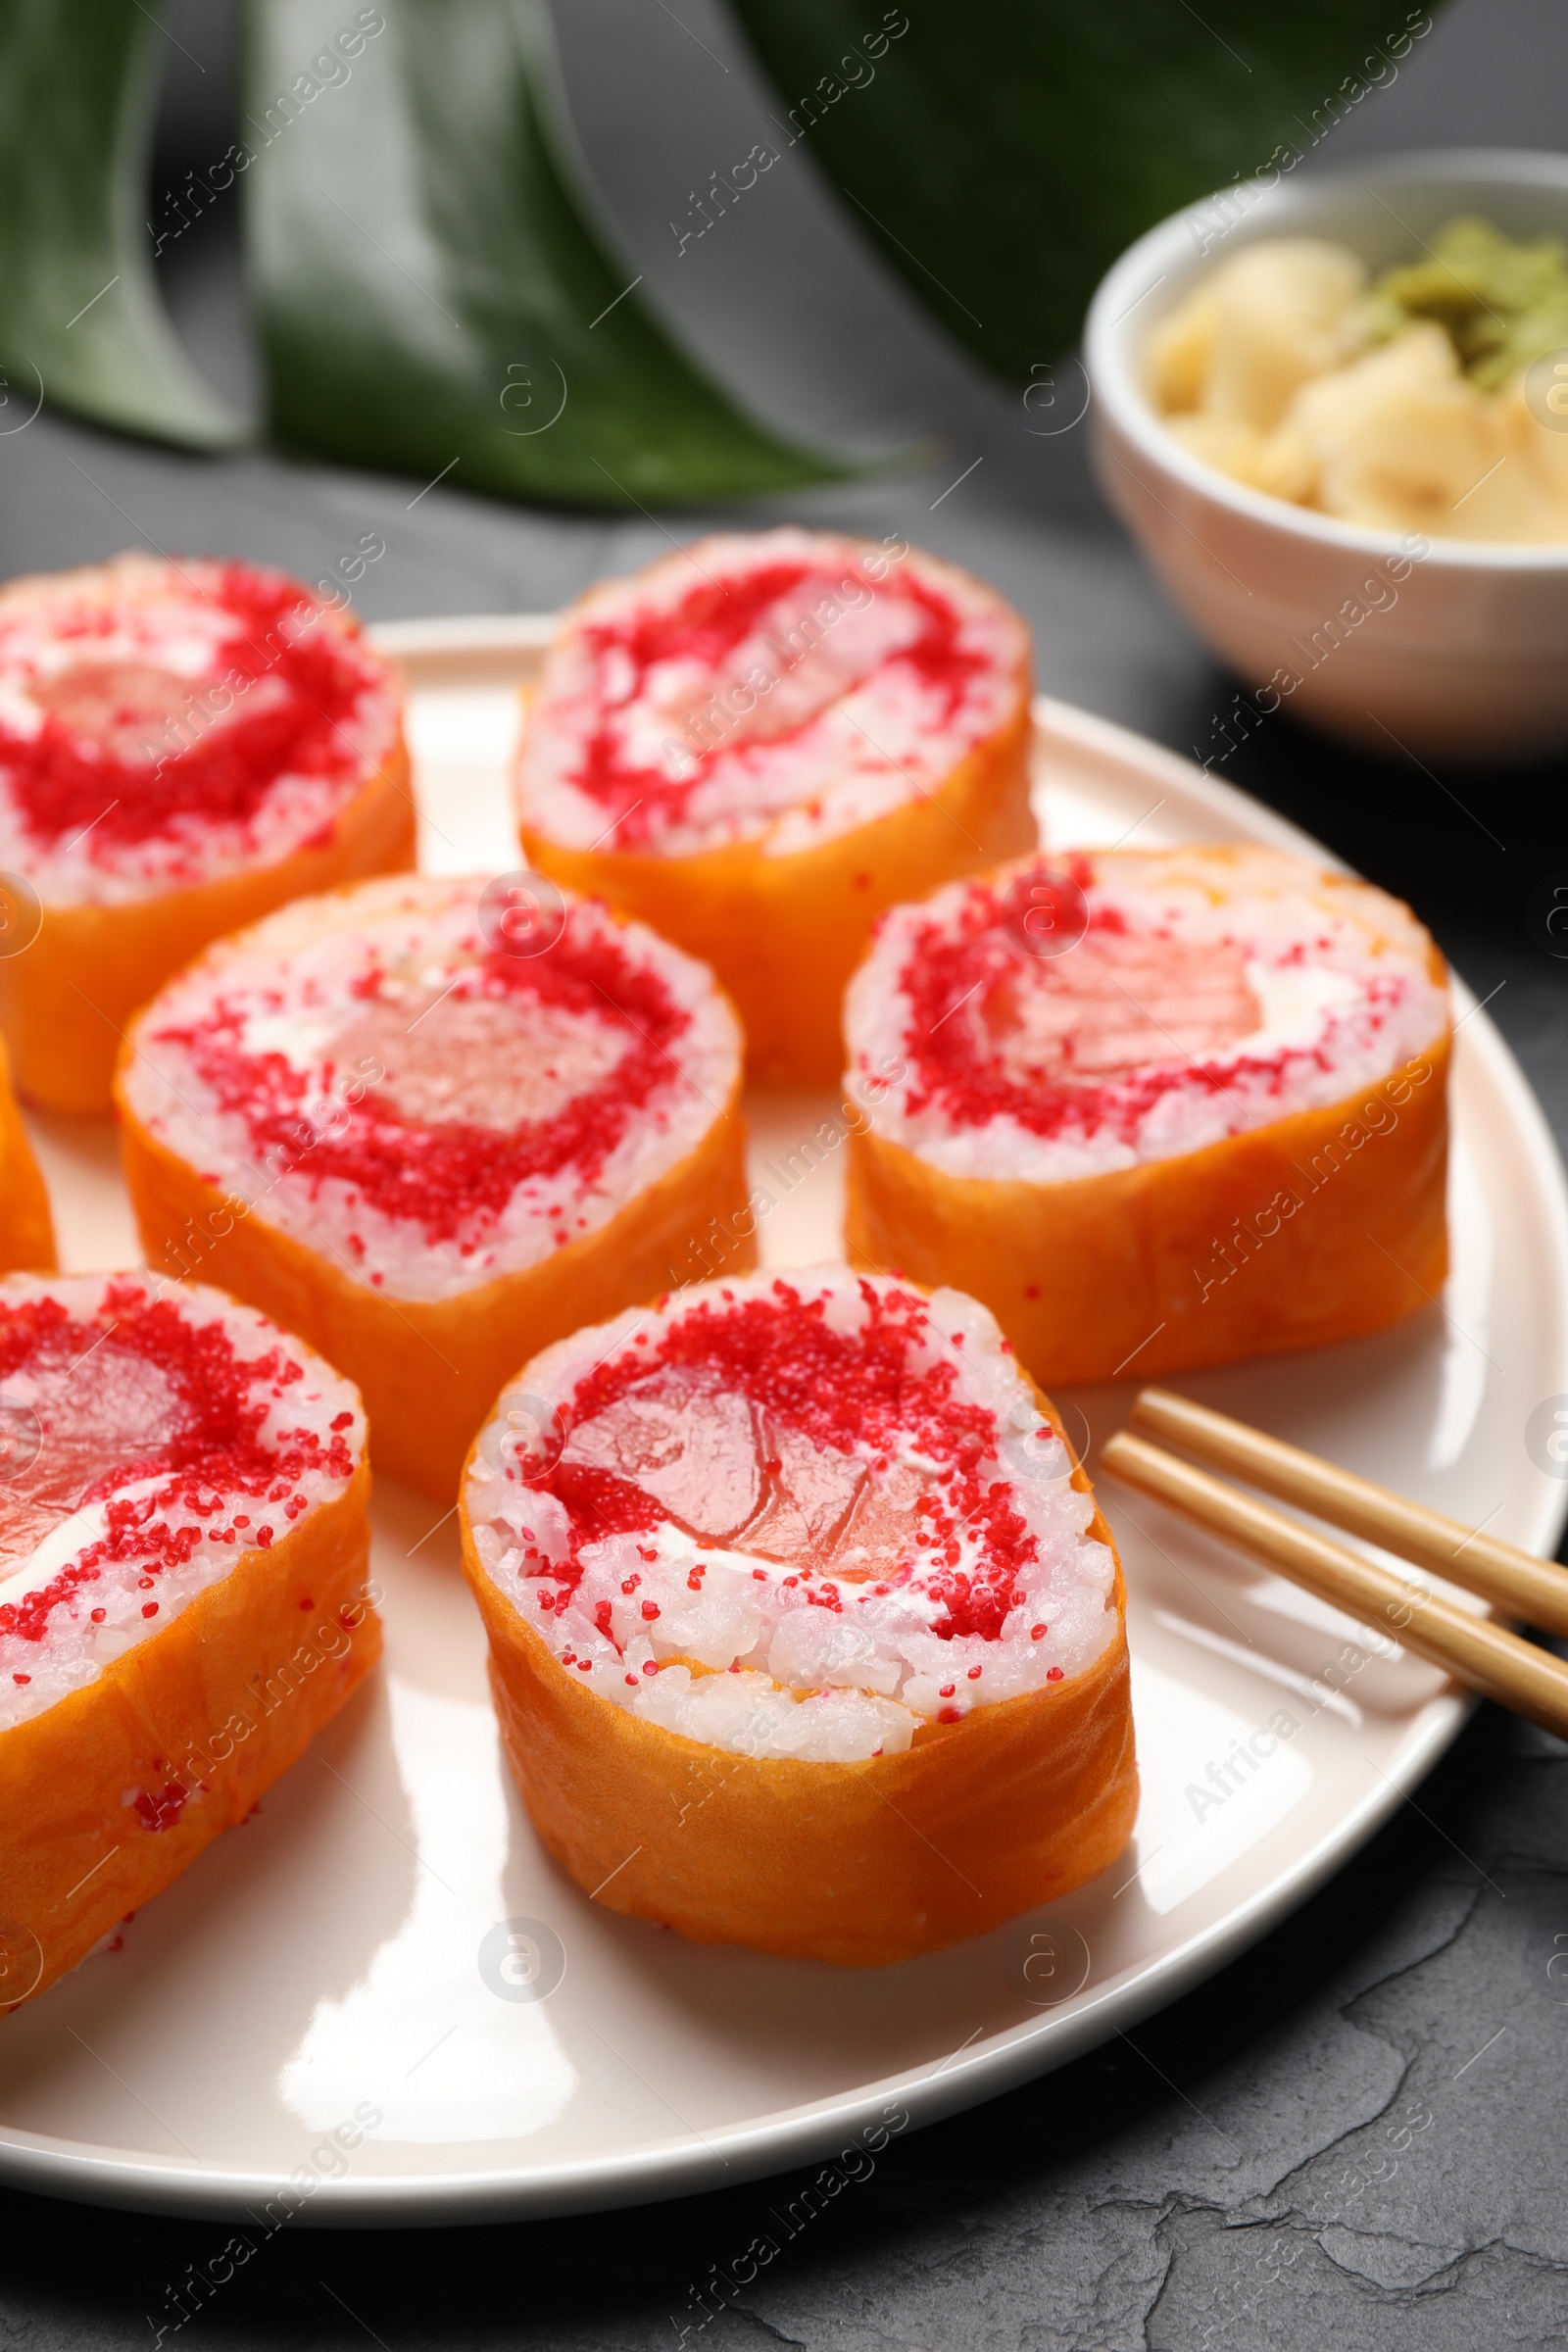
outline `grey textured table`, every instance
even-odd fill
[[[1407,2352],[1465,2345],[1547,2346],[1568,2333],[1568,1768],[1561,1745],[1483,1710],[1432,1780],[1363,1855],[1290,1924],[1199,1992],[1102,2051],[967,2117],[897,2142],[742,2291],[719,2283],[735,2257],[800,2190],[792,2179],[630,2214],[451,2233],[330,2236],[297,2228],[265,2244],[181,2332],[184,2341],[263,2347],[524,2343],[620,2347],[784,2342],[821,2349],[982,2344],[999,2352],[1254,2352],[1263,2345]],[[1081,431],[1044,440],[935,335],[797,153],[708,238],[677,256],[667,225],[712,166],[763,133],[769,101],[717,0],[559,0],[564,65],[582,143],[634,266],[716,369],[780,421],[868,448],[940,435],[932,470],[795,499],[769,513],[917,538],[993,578],[1032,620],[1043,686],[1188,751],[1233,692],[1146,578],[1089,482]],[[361,592],[367,616],[550,608],[601,572],[633,567],[668,544],[657,526],[508,509],[438,489],[252,457],[204,464],[44,418],[0,446],[0,570],[59,566],[136,543],[238,553],[309,574],[371,528],[388,546]],[[1531,943],[1523,912],[1532,884],[1568,863],[1563,770],[1451,777],[1359,761],[1270,721],[1221,769],[1412,902],[1508,1033],[1562,1140],[1568,1133],[1568,970]],[[1568,124],[1568,20],[1552,0],[1463,0],[1317,155],[1318,168],[1418,144],[1562,145]],[[0,2194],[0,2338],[32,2352],[87,2340],[146,2350],[174,2287],[230,2234]],[[166,284],[185,335],[213,377],[241,398],[252,384],[230,221],[216,214],[169,252]],[[213,154],[233,33],[220,8],[192,5],[173,26],[208,72],[174,61],[160,168],[171,176]],[[667,516],[677,537],[717,518]]]

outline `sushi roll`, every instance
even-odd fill
[[[0,1271],[22,1268],[53,1271],[58,1261],[48,1194],[13,1093],[9,1058],[0,1040]]]
[[[1126,1844],[1138,1805],[1122,1582],[1110,1536],[1055,1419],[984,1308],[968,1298],[832,1268],[701,1285],[547,1349],[514,1378],[473,1447],[462,1496],[464,1563],[489,1634],[492,1685],[507,1751],[533,1825],[552,1853],[596,1899],[697,1939],[860,1966],[896,1962],[980,1934],[1093,1878]]]
[[[1030,661],[1027,627],[1010,606],[968,574],[907,547],[785,528],[756,535],[710,537],[637,575],[595,588],[566,614],[526,710],[517,779],[522,845],[531,865],[636,915],[712,965],[741,1011],[753,1076],[774,1084],[832,1085],[841,1069],[841,992],[882,908],[1033,847],[1038,836],[1029,806]]]
[[[1035,1377],[1052,1384],[1149,1376],[1324,1344],[1379,1330],[1424,1308],[1446,1277],[1446,1176],[1450,1021],[1444,958],[1408,908],[1366,883],[1266,848],[1191,847],[1146,853],[1114,851],[1019,865],[892,912],[847,994],[846,1028],[851,1069],[901,1070],[851,1148],[847,1232],[854,1260],[965,1288],[989,1305]]]
[[[340,1708],[380,1652],[380,1631],[367,1589],[368,1482],[363,1408],[352,1386],[285,1332],[220,1294],[122,1276],[11,1277],[0,1283],[0,2010],[44,1991],[113,1926],[174,1881],[220,1832],[240,1821]]]
[[[396,675],[350,617],[285,575],[237,563],[124,555],[96,567],[13,580],[0,593],[0,1017],[20,1093],[45,1108],[81,1114],[107,1111],[115,1057],[130,1013],[211,940],[305,893],[414,863],[415,826]]]
[[[710,1268],[753,1262],[738,1100],[743,1047],[733,1011],[707,969],[645,930],[533,878],[385,878],[297,904],[209,950],[131,1023],[117,1081],[123,1166],[149,1263],[156,1272],[215,1281],[300,1331],[362,1388],[377,1466],[450,1504],[470,1441],[516,1363],[582,1322],[657,1294],[705,1246]]]

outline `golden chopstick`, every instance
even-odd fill
[[[1109,1440],[1101,1456],[1101,1469],[1175,1510],[1367,1625],[1385,1628],[1405,1647],[1443,1669],[1461,1683],[1554,1734],[1568,1739],[1568,1665],[1500,1628],[1436,1596],[1422,1584],[1394,1575],[1125,1430]]]
[[[1495,1604],[1507,1615],[1558,1634],[1568,1633],[1568,1572],[1494,1536],[1476,1530],[1214,1410],[1158,1388],[1147,1388],[1136,1398],[1129,1417],[1133,1427],[1467,1589]]]

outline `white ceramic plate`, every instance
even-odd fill
[[[956,1952],[864,1975],[705,1947],[590,1905],[540,1851],[504,1773],[484,1685],[481,1630],[458,1573],[454,1525],[423,1499],[383,1481],[376,1492],[374,1571],[386,1589],[387,1665],[260,1809],[50,1995],[0,2026],[0,2179],[73,2198],[277,2224],[467,2221],[637,2202],[745,2180],[956,2111],[1061,2063],[1174,1997],[1277,1922],[1367,1838],[1441,1754],[1462,1721],[1463,1703],[1413,1658],[1373,1659],[1347,1621],[1108,1487],[1103,1497],[1127,1566],[1143,1804],[1134,1848],[1093,1886]],[[1180,1384],[1327,1454],[1532,1546],[1554,1549],[1568,1490],[1531,1466],[1522,1430],[1536,1402],[1568,1390],[1568,1216],[1557,1159],[1535,1102],[1484,1011],[1469,1012],[1456,1042],[1453,1277],[1446,1299],[1383,1338]],[[524,619],[404,623],[377,634],[409,666],[427,863],[450,870],[515,863],[503,782],[517,678],[528,671],[548,624]],[[1228,838],[1313,848],[1274,815],[1140,738],[1050,702],[1039,709],[1041,811],[1054,845]],[[838,1253],[841,1167],[831,1149],[804,1173],[828,1099],[774,1097],[754,1103],[755,1151],[783,1198],[760,1231],[767,1263],[806,1263]],[[69,1266],[129,1262],[135,1248],[108,1131],[35,1121]],[[481,1947],[501,1922],[517,1921],[565,1970],[546,1999],[514,1999]],[[1126,1387],[1069,1399],[1095,1439],[1120,1421]]]

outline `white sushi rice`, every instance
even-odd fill
[[[770,856],[792,855],[843,835],[940,786],[955,765],[1014,713],[1028,681],[1028,634],[1015,612],[969,574],[917,551],[788,527],[759,534],[711,536],[634,576],[598,586],[566,614],[529,708],[517,777],[522,819],[552,841],[580,850],[602,845],[616,810],[579,782],[588,743],[607,737],[619,767],[693,784],[679,813],[658,812],[654,835],[610,844],[676,857],[754,840]],[[674,612],[706,584],[742,588],[758,568],[794,562],[809,565],[713,668],[699,652],[657,660],[639,675],[618,638],[650,615]],[[950,711],[948,692],[899,658],[927,623],[908,590],[919,580],[959,614],[958,650],[979,660]]]
[[[238,1013],[241,1050],[279,1055],[307,1080],[306,1097],[327,1133],[342,1129],[346,1095],[374,1088],[383,1053],[395,1055],[417,1027],[422,1054],[440,1060],[446,1040],[465,1045],[465,1008],[479,997],[486,945],[477,910],[485,879],[396,875],[294,905],[217,947],[173,981],[139,1019],[124,1084],[132,1109],[150,1132],[218,1189],[249,1200],[251,1213],[331,1259],[348,1277],[406,1300],[447,1299],[541,1261],[567,1240],[593,1233],[695,1150],[733,1093],[743,1049],[737,1022],[707,968],[638,924],[618,925],[600,906],[563,894],[574,937],[611,938],[636,964],[653,969],[690,1021],[659,1062],[655,1092],[631,1112],[619,1140],[591,1178],[570,1167],[518,1181],[499,1214],[478,1206],[465,1213],[450,1236],[431,1237],[418,1217],[392,1214],[354,1182],[320,1172],[308,1148],[284,1173],[261,1164],[247,1116],[222,1108],[178,1032],[221,1003]],[[551,1114],[627,1055],[650,1053],[635,1028],[616,1021],[607,1000],[604,1019],[553,1012],[529,1014],[561,1064],[509,1071],[504,1044],[493,1054],[490,1089],[523,1119]],[[393,1008],[376,1054],[341,1054],[368,1009],[362,984],[372,967],[387,974],[378,999]],[[474,1105],[459,1102],[453,1115],[471,1115]]]
[[[33,740],[45,724],[45,709],[34,692],[88,664],[159,670],[181,682],[189,696],[168,714],[193,739],[209,740],[278,700],[283,690],[266,667],[239,694],[223,688],[247,623],[220,599],[224,564],[193,557],[174,564],[129,553],[99,566],[11,581],[0,594],[0,725],[13,736]],[[308,844],[380,768],[399,740],[402,702],[393,672],[351,622],[300,588],[302,617],[287,625],[333,632],[365,680],[351,710],[333,729],[332,747],[346,772],[338,777],[278,773],[245,822],[177,814],[159,832],[128,842],[94,826],[48,843],[37,839],[8,785],[0,750],[0,869],[26,878],[45,906],[122,905],[284,859]],[[179,745],[181,735],[158,729],[146,755],[149,770]],[[84,737],[76,748],[90,760],[98,747]]]
[[[1064,862],[1090,869],[1085,891],[1091,916],[1108,912],[1134,940],[1238,950],[1256,1023],[1212,1052],[1185,1052],[1164,1004],[1147,1018],[1156,1037],[1155,1056],[1138,1069],[1085,1086],[1081,1112],[1068,1098],[1057,1131],[1043,1135],[1008,1112],[970,1117],[930,1087],[922,1050],[932,1025],[910,999],[923,968],[928,925],[952,939],[988,892],[1004,895],[1010,876],[1055,871],[1048,858],[1025,860],[983,883],[958,882],[888,913],[846,995],[845,1027],[852,1074],[903,1066],[879,1104],[877,1132],[949,1175],[1045,1184],[1090,1177],[1196,1151],[1299,1112],[1330,1107],[1378,1083],[1441,1043],[1450,1017],[1446,987],[1431,975],[1431,939],[1406,906],[1374,887],[1269,849],[1186,847],[1163,853],[1106,852]],[[987,931],[982,969],[1026,991],[1073,985],[1077,946],[1054,957],[1037,957],[1004,914]],[[1006,1047],[988,1018],[990,990],[983,984],[940,1019],[949,1051],[957,1046],[971,1070],[994,1064]],[[1137,1101],[1151,1072],[1169,1077],[1146,1107]],[[1129,995],[1129,1017],[1147,1013]]]
[[[188,1560],[160,1566],[150,1577],[145,1560],[102,1561],[97,1579],[71,1588],[49,1610],[41,1641],[0,1627],[0,1734],[38,1717],[70,1693],[96,1682],[114,1660],[160,1637],[201,1593],[230,1576],[256,1545],[256,1527],[272,1522],[277,1543],[344,1490],[347,1479],[319,1466],[292,1473],[288,1493],[305,1497],[293,1516],[245,1493],[202,1483],[204,1539]],[[113,1499],[129,1502],[155,1497],[177,1473],[146,1471],[190,1415],[158,1366],[114,1346],[113,1331],[74,1360],[50,1348],[0,1382],[0,1408],[35,1414],[44,1431],[36,1471],[49,1473],[49,1429],[62,1427],[88,1455],[86,1486],[133,1454],[141,1474],[115,1488]],[[209,1289],[143,1285],[143,1298],[167,1297],[190,1327],[221,1326],[242,1367],[275,1354],[301,1368],[299,1379],[257,1381],[252,1401],[266,1403],[257,1438],[261,1449],[283,1452],[293,1432],[308,1431],[327,1449],[339,1435],[355,1463],[364,1451],[368,1433],[357,1390],[266,1317]],[[26,1469],[0,1482],[0,1613],[43,1592],[106,1534],[110,1496],[67,1508],[20,1558],[5,1539],[29,1487]],[[0,1334],[17,1306],[52,1298],[82,1324],[98,1317],[110,1283],[122,1298],[138,1288],[134,1276],[9,1277],[0,1282]],[[149,1515],[179,1525],[190,1518],[177,1507]],[[156,1617],[143,1614],[150,1598],[158,1602]],[[340,1432],[331,1426],[344,1413],[351,1418]],[[302,1639],[316,1621],[301,1617]]]
[[[654,1530],[584,1544],[576,1592],[553,1572],[571,1556],[567,1512],[553,1493],[519,1481],[543,1408],[566,1407],[584,1375],[626,1350],[646,1362],[663,1330],[699,1305],[769,1298],[780,1276],[764,1273],[683,1292],[658,1311],[633,1311],[546,1350],[520,1374],[481,1435],[466,1487],[465,1506],[480,1560],[498,1590],[556,1653],[599,1696],[663,1728],[735,1754],[844,1762],[906,1749],[920,1723],[969,1712],[1080,1674],[1102,1655],[1115,1633],[1113,1554],[1088,1534],[1095,1503],[1071,1484],[1071,1463],[987,1309],[956,1290],[932,1294],[926,1332],[907,1356],[913,1374],[942,1359],[956,1366],[955,1400],[978,1405],[994,1417],[995,1443],[976,1475],[1004,1487],[1034,1542],[998,1639],[932,1632],[946,1615],[929,1557],[912,1547],[857,1562],[843,1540],[830,1568],[813,1572],[748,1547],[744,1529],[729,1545],[700,1541],[669,1518]],[[906,1508],[931,1469],[911,1439],[889,1455],[867,1441],[820,1465],[830,1476],[864,1476],[863,1495]],[[821,1267],[782,1277],[805,1299],[824,1300],[829,1329],[854,1334],[868,1324],[865,1291],[908,1297],[895,1281]],[[567,1438],[567,1451],[595,1458],[592,1421]],[[840,1611],[812,1604],[826,1583],[839,1593]],[[779,1449],[777,1422],[761,1425],[757,1443]],[[976,1557],[978,1531],[960,1539],[963,1564]],[[689,1582],[699,1563],[707,1564],[696,1593]],[[607,1605],[612,1636],[597,1623]]]

